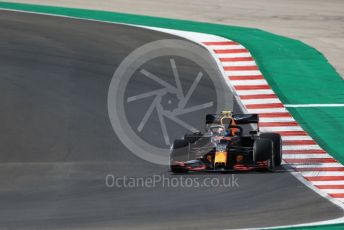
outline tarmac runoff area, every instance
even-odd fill
[[[104,0],[100,1],[84,0],[9,0],[6,2],[16,2],[69,7],[120,12],[162,17],[200,21],[257,28],[270,32],[300,40],[322,52],[329,61],[336,69],[343,78],[344,76],[344,7],[344,1],[340,0],[261,0],[208,0],[204,1],[192,0],[185,1],[183,0],[134,0],[130,1],[124,0]]]

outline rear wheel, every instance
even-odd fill
[[[264,139],[268,139],[272,141],[273,143],[274,163],[276,167],[281,165],[282,157],[282,140],[280,134],[276,133],[261,133],[260,137]]]
[[[271,140],[267,139],[259,139],[254,142],[253,158],[255,162],[263,161],[267,162],[267,170],[272,171],[275,167],[275,163],[273,149],[273,143]]]
[[[189,142],[186,140],[175,140],[172,146],[172,148],[170,158],[170,168],[173,173],[186,173],[188,170],[178,164],[175,163],[178,162],[184,162],[188,160],[188,156]]]

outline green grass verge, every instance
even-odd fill
[[[333,225],[329,225],[313,226],[302,227],[286,228],[280,228],[277,230],[309,230],[313,229],[318,230],[340,230],[344,229],[344,224],[331,224]]]
[[[315,49],[299,41],[252,28],[247,28],[208,23],[143,16],[119,13],[100,11],[36,5],[0,2],[0,8],[62,15],[81,18],[158,27],[206,33],[217,35],[236,41],[242,44],[251,51],[266,79],[283,102],[287,104],[328,103],[344,103],[344,82],[335,70],[324,57],[324,56]],[[342,163],[344,163],[344,114],[344,107],[340,108],[292,108],[290,111],[301,125],[321,146]],[[344,229],[344,224],[336,225],[314,227],[292,228],[293,229]]]
[[[344,107],[319,107],[317,108],[289,108],[289,110],[300,124],[308,133],[312,134],[313,138],[317,141],[319,145],[324,147],[330,153],[339,153],[337,154],[333,154],[337,160],[343,163],[344,161],[344,152],[342,147],[344,142],[343,138],[344,130]],[[305,122],[304,119],[308,119]],[[318,131],[321,130],[321,132]]]

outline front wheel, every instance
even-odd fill
[[[276,164],[275,166],[275,158],[273,153],[272,152],[270,159],[267,160],[267,171],[273,172],[275,168]]]
[[[282,157],[282,140],[280,134],[276,133],[261,133],[260,137],[264,139],[268,139],[272,141],[273,143],[274,161],[275,166],[279,166],[281,165]]]
[[[171,172],[176,173],[186,173],[188,170],[178,164],[175,163],[178,162],[184,162],[188,160],[188,154],[189,142],[185,140],[175,140],[171,148],[170,162],[170,166]]]
[[[273,171],[275,167],[275,162],[273,148],[273,143],[271,140],[267,139],[258,139],[254,142],[253,153],[253,160],[257,163],[263,161],[267,162],[267,168],[265,168],[269,171]]]

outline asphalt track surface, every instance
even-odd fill
[[[40,229],[104,229],[108,228],[127,229],[186,229],[241,228],[271,226],[301,223],[324,220],[342,216],[341,210],[303,185],[282,168],[274,174],[254,173],[237,174],[239,187],[229,188],[220,187],[204,188],[168,188],[160,186],[153,188],[106,188],[105,183],[106,174],[130,177],[164,175],[168,178],[175,177],[168,172],[168,168],[143,161],[128,151],[117,138],[111,127],[107,112],[107,91],[113,74],[121,61],[136,48],[149,42],[174,37],[169,35],[143,29],[119,25],[5,11],[0,11],[0,94],[0,129],[0,228]],[[201,178],[210,177],[223,178],[231,175],[189,175],[185,177]],[[193,73],[192,66],[182,69],[187,73]],[[138,88],[145,87],[142,83]]]

